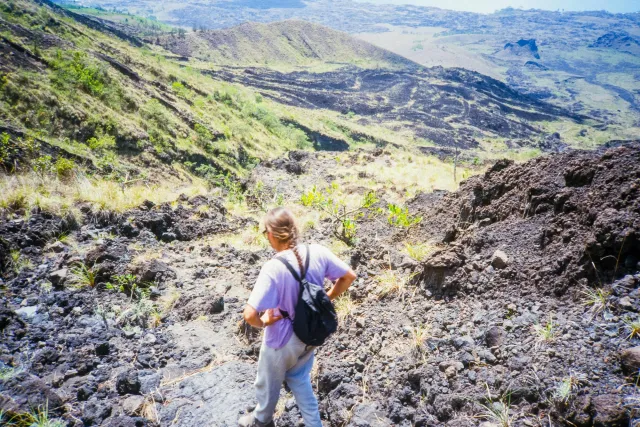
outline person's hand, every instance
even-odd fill
[[[264,312],[264,313],[260,318],[264,326],[264,327],[269,326],[275,323],[283,318],[283,316],[281,315],[275,315],[273,309],[269,309]]]

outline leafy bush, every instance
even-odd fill
[[[320,191],[319,192],[315,185],[307,192],[302,194],[301,198],[301,202],[303,206],[307,207],[318,206],[325,202],[325,198],[324,194]]]
[[[192,96],[191,91],[185,87],[183,83],[182,83],[178,81],[172,83],[172,89],[176,95],[181,96],[179,97],[190,99]]]
[[[53,168],[59,177],[68,177],[72,175],[76,165],[74,161],[70,159],[62,158],[64,157],[59,157],[53,166]]]
[[[388,223],[395,226],[407,228],[420,222],[422,218],[418,216],[413,216],[409,214],[408,208],[403,208],[400,206],[390,203],[388,206]]]
[[[89,94],[100,97],[105,94],[105,86],[112,83],[106,71],[101,67],[91,62],[86,53],[77,51],[72,53],[70,58],[58,50],[55,59],[52,63],[55,73],[53,77],[53,83],[63,88],[70,86],[78,87]]]
[[[10,136],[6,133],[2,133],[0,136],[0,165],[4,164],[14,155],[16,151],[16,147],[12,144],[10,140]]]
[[[95,138],[95,136],[87,140],[87,144],[91,150],[100,152],[103,151],[115,149],[116,145],[115,137],[108,135],[101,135]]]
[[[124,293],[128,295],[132,298],[144,298],[148,296],[148,288],[152,285],[149,283],[139,282],[137,275],[127,274],[125,275],[117,275],[113,277],[113,282],[106,283],[106,289]]]
[[[169,129],[169,122],[170,124],[169,116],[165,108],[159,101],[155,99],[151,99],[144,105],[140,112],[143,118],[153,122],[157,127],[165,131]]]
[[[34,172],[40,175],[43,175],[52,171],[53,166],[52,157],[49,155],[44,155],[39,157],[32,161],[31,166]]]
[[[213,137],[213,136],[209,130],[204,126],[198,123],[196,123],[194,127],[194,129],[197,135],[198,141],[198,145],[202,146],[206,146],[208,143],[212,141]]]

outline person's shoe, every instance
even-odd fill
[[[273,420],[267,423],[263,423],[256,419],[253,412],[248,414],[241,417],[238,421],[238,425],[241,427],[275,427],[275,424]]]

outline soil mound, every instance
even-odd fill
[[[521,166],[508,161],[500,161],[481,177],[474,177],[463,183],[459,191],[446,197],[435,211],[428,213],[423,228],[431,230],[436,223],[446,232],[442,239],[451,246],[426,261],[425,270],[427,276],[441,269],[439,261],[446,257],[465,266],[469,259],[479,255],[488,258],[498,249],[509,253],[509,265],[504,266],[500,274],[506,282],[518,278],[545,292],[562,295],[569,289],[607,281],[637,271],[640,252],[640,190],[637,185],[640,174],[640,145],[636,143],[612,149],[603,154],[588,152],[577,152],[537,159]],[[443,295],[452,295],[463,286],[475,294],[483,291],[482,287],[469,286],[469,272],[456,268],[451,274],[439,275],[444,281],[433,285],[442,285],[436,292]]]

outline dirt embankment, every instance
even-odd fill
[[[640,358],[637,320],[640,309],[640,143],[597,152],[568,152],[517,165],[502,160],[483,175],[466,180],[457,193],[420,194],[408,204],[411,214],[421,214],[424,220],[409,229],[393,227],[370,209],[360,221],[355,245],[345,253],[360,275],[350,292],[352,307],[346,311],[338,333],[318,351],[314,380],[325,424],[333,426],[402,425],[477,425],[509,418],[510,425],[630,425],[639,394],[634,384]],[[233,240],[258,224],[229,215],[218,200],[199,197],[157,206],[149,203],[124,215],[95,215],[86,207],[84,221],[78,224],[35,211],[28,219],[3,217],[1,225],[0,262],[3,279],[0,295],[0,409],[17,414],[48,403],[50,414],[71,426],[234,425],[237,416],[253,404],[252,384],[259,341],[255,333],[238,327],[240,313],[261,265],[272,252],[255,244],[235,245]],[[287,200],[297,200],[299,191],[336,163],[333,157],[313,154],[260,166],[254,171],[268,190],[287,177]],[[436,243],[438,248],[419,263],[401,250],[406,239]],[[276,417],[280,426],[298,425],[300,416],[291,395],[284,395]],[[330,243],[330,222],[319,220],[306,240]],[[82,275],[79,266],[88,266],[94,279]],[[94,284],[77,289],[79,277]],[[342,162],[356,162],[357,153]]]

